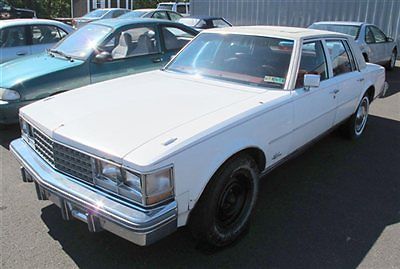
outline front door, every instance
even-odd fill
[[[303,44],[301,57],[296,84],[296,88],[292,93],[294,109],[292,141],[291,152],[322,134],[333,126],[336,110],[337,102],[332,93],[335,89],[335,83],[329,77],[327,59],[322,42],[319,40],[307,42]],[[320,75],[321,82],[319,87],[308,89],[304,88],[304,74],[316,74]]]
[[[160,40],[157,29],[152,26],[131,26],[129,28],[116,32],[111,39],[107,39],[100,48],[99,52],[106,51],[110,53],[112,57],[110,61],[99,63],[94,60],[95,54],[90,64],[91,83],[94,83],[131,74],[143,72],[160,68],[163,64],[163,56],[161,52]]]
[[[19,57],[26,56],[31,54],[31,49],[29,45],[28,38],[28,32],[26,26],[16,26],[4,28],[0,30],[0,63],[2,63]]]

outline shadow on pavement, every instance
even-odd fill
[[[395,67],[392,71],[386,72],[386,82],[387,80],[389,84],[389,88],[383,98],[389,97],[399,92],[400,92],[400,67]]]
[[[76,221],[68,222],[62,221],[58,207],[51,205],[42,210],[42,219],[49,229],[49,235],[59,242],[65,251],[80,268],[157,268],[161,267],[174,268],[188,267],[194,268],[355,268],[360,263],[386,226],[400,221],[400,182],[398,178],[400,171],[400,139],[400,122],[374,116],[370,116],[368,125],[363,137],[356,141],[349,141],[341,138],[334,133],[323,139],[304,153],[266,176],[261,182],[259,197],[250,230],[237,244],[217,252],[207,253],[200,251],[185,228],[149,247],[139,247],[107,232],[92,234],[87,231],[86,224]]]
[[[0,130],[0,145],[6,149],[8,150],[9,149],[9,145],[11,142],[13,140],[21,136],[21,135],[18,123],[14,125],[11,125],[7,127],[8,128],[4,130]]]

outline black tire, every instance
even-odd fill
[[[365,62],[369,62],[369,59],[367,54],[365,53],[363,53],[364,58]]]
[[[0,130],[4,130],[8,129],[9,125],[0,124]]]
[[[367,122],[370,103],[369,97],[366,93],[361,100],[355,112],[348,120],[345,124],[344,124],[342,129],[345,136],[350,139],[357,139],[361,136],[365,129]]]
[[[397,57],[397,51],[395,48],[392,53],[391,58],[385,66],[386,70],[391,71],[395,68],[396,61]]]
[[[191,213],[189,221],[189,227],[194,237],[201,242],[214,247],[222,247],[232,243],[247,229],[252,211],[255,205],[258,192],[259,170],[254,159],[245,154],[229,160],[217,171],[208,184],[199,200]]]

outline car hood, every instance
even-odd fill
[[[184,75],[174,74],[158,71],[129,76],[91,85],[42,100],[21,109],[20,114],[43,132],[57,141],[82,150],[89,153],[119,162],[130,152],[164,134],[176,128],[181,127],[205,116],[214,114],[218,111],[266,91],[253,87],[243,87],[236,85],[212,82],[206,83],[202,80],[197,80]],[[213,125],[212,120],[207,123]]]
[[[51,73],[75,67],[80,65],[84,62],[80,60],[75,60],[72,62],[64,58],[55,57],[51,56],[46,53],[42,53],[18,59],[4,63],[0,65],[1,73],[0,87],[4,88],[8,88],[20,90],[24,90],[24,83],[29,80],[43,76],[45,76]]]

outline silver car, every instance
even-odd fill
[[[361,22],[342,22],[337,21],[333,22],[317,22],[312,24],[309,28],[323,30],[325,30],[343,33],[353,36],[356,42],[360,47],[366,61],[368,62],[380,64],[384,66],[390,71],[394,68],[398,52],[397,44],[391,37],[387,37],[378,27],[372,24]]]
[[[124,14],[128,12],[130,12],[130,10],[121,8],[105,8],[101,9],[96,9],[88,13],[82,17],[72,19],[72,26],[75,28],[79,28],[91,22],[104,19],[110,19],[119,17]]]
[[[8,20],[0,21],[0,63],[15,59],[20,57],[43,52],[53,46],[67,35],[74,31],[72,27],[63,23],[57,21],[41,19],[16,19],[12,20]]]

